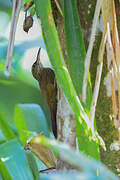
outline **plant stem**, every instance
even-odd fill
[[[86,57],[85,62],[85,70],[83,83],[82,98],[83,102],[86,102],[86,95],[87,79],[89,70],[91,57],[94,44],[96,31],[98,22],[98,18],[99,18],[100,11],[102,4],[102,0],[97,0],[96,8],[95,10],[94,17],[93,21],[91,34],[89,42],[90,42],[88,48]]]
[[[8,75],[9,75],[11,65],[13,53],[14,44],[15,36],[16,29],[19,15],[21,7],[22,1],[23,0],[14,0],[13,3],[12,16],[12,20],[11,24],[10,33],[8,45],[7,56],[6,61],[6,65],[5,74]]]

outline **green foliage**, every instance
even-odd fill
[[[37,104],[17,104],[15,108],[15,112],[14,119],[15,117],[15,122],[19,135],[20,140],[23,145],[27,144],[26,143],[28,138],[32,133],[28,132],[28,131],[32,131],[37,133],[44,132],[44,133],[47,137],[49,134],[48,126],[46,120],[46,119],[42,110]]]
[[[9,125],[1,115],[0,113],[0,128],[2,132],[2,133],[7,141],[12,139],[16,137],[14,133],[11,129]]]
[[[7,180],[8,176],[10,180],[20,180],[24,179],[27,180],[32,180],[34,179],[30,170],[30,168],[27,160],[26,157],[25,153],[18,141],[19,140],[13,139],[1,145],[0,146],[0,162],[1,164],[0,168],[0,172],[3,176],[4,179]]]
[[[50,128],[50,116],[49,110],[44,101],[41,95],[37,82],[35,81],[30,73],[24,71],[21,65],[21,59],[23,56],[25,51],[29,48],[36,46],[36,39],[29,43],[27,41],[22,43],[18,45],[15,45],[10,77],[6,77],[4,74],[5,68],[5,62],[7,47],[7,41],[0,37],[0,180],[25,179],[25,180],[30,179],[39,179],[39,170],[44,167],[42,163],[34,158],[32,153],[26,154],[23,149],[22,145],[26,144],[26,141],[30,135],[34,133],[34,131],[39,134],[42,130],[46,136],[49,136]],[[5,156],[8,157],[9,162],[4,158]],[[21,146],[17,139],[21,140]],[[15,113],[13,112],[15,107]],[[16,110],[17,106],[19,108]],[[18,138],[15,140],[13,139]]]
[[[3,73],[0,73],[0,95],[1,93],[0,100],[0,112],[1,114],[4,118],[6,120],[9,122],[14,123],[14,108],[16,104],[20,103],[31,104],[35,103],[40,105],[44,112],[49,125],[50,127],[50,117],[48,108],[44,102],[44,101],[40,92],[38,88],[36,88],[32,85],[31,85],[26,82],[26,83],[19,79],[16,74],[14,74],[11,76],[9,78],[4,76]],[[12,76],[16,75],[15,76],[15,77]]]
[[[28,171],[29,173],[30,174],[26,175],[25,179],[39,179],[39,173],[38,175],[39,167],[39,165],[42,169],[41,162],[33,161],[33,156],[30,152],[29,158],[21,155],[23,152],[25,156],[25,153],[22,147],[22,146],[14,141],[11,144],[11,141],[15,138],[20,139],[22,145],[25,145],[28,138],[28,137],[36,131],[36,133],[40,133],[40,131],[43,131],[48,137],[49,133],[48,124],[50,124],[46,121],[49,120],[49,113],[48,109],[43,100],[39,90],[37,88],[30,84],[26,81],[26,83],[19,79],[17,73],[14,72],[16,71],[12,71],[12,75],[9,78],[4,76],[3,72],[0,73],[0,95],[1,99],[0,104],[0,141],[1,147],[5,147],[6,149],[6,153],[11,153],[12,156],[11,150],[12,152],[13,150],[13,156],[17,157],[15,159],[11,159],[11,163],[6,164],[0,160],[0,173],[2,177],[0,177],[6,180],[11,179],[21,179],[22,180],[24,176]],[[23,162],[21,159],[21,165],[19,165],[17,161],[19,157],[23,158]],[[32,163],[33,167],[37,167],[37,170],[31,166],[31,169],[27,167],[29,162],[30,166],[32,161]],[[43,112],[39,105],[35,104],[29,104],[32,103],[36,103],[40,104],[44,111]],[[23,167],[22,171],[19,171],[19,173],[17,176],[17,170],[21,170],[19,166]],[[11,169],[13,169],[16,174],[14,178],[14,175]],[[15,172],[14,167],[15,165],[17,169]],[[17,104],[19,103],[28,103],[26,104]],[[4,69],[5,68],[1,69],[3,71]],[[15,111],[14,113],[14,109],[15,107]],[[26,161],[25,165],[24,161]],[[9,149],[12,148],[12,150]],[[45,114],[43,113],[46,112]],[[15,123],[14,121],[15,118]],[[17,146],[18,148],[15,147]],[[22,152],[21,151],[22,148]]]
[[[1,0],[0,3],[0,10],[8,11],[9,10],[12,8],[12,1],[10,0],[6,0],[8,1]]]
[[[65,31],[66,45],[68,61],[68,67],[72,80],[73,83],[78,95],[80,96],[82,94],[82,90],[84,73],[84,62],[86,54],[85,47],[82,35],[82,31],[79,19],[78,11],[77,7],[76,0],[68,0],[70,1],[63,0],[63,11],[64,23]]]
[[[39,174],[40,169],[42,169],[46,168],[40,160],[34,155],[30,152],[27,152],[26,154],[29,164],[29,165],[31,169],[35,180],[39,180],[40,179],[39,175],[40,177],[40,172]]]
[[[25,145],[29,136],[34,134],[33,130],[37,131],[36,132],[35,135],[40,132],[40,128],[47,136],[49,132],[46,120],[44,115],[43,112],[38,105],[34,104],[20,104],[15,106],[15,121],[17,134],[15,134],[13,129],[11,129],[7,121],[5,121],[0,115],[0,129],[2,132],[2,134],[0,134],[1,141],[0,148],[0,173],[5,180],[9,179],[13,180],[14,179],[20,179],[22,180],[22,176],[25,179],[39,179],[39,173],[38,175],[39,167],[43,168],[43,166],[41,162],[37,162],[33,155],[29,152],[26,158],[25,152],[20,144],[17,139],[19,138],[23,146],[24,145]],[[30,133],[29,129],[30,130],[32,131]],[[20,172],[18,174],[17,170],[18,171]],[[41,117],[41,121],[39,121],[40,119]]]

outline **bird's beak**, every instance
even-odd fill
[[[29,150],[29,144],[27,144],[24,146],[24,150]]]
[[[39,65],[40,61],[40,54],[41,48],[39,48],[37,55],[37,62]]]

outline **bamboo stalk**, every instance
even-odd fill
[[[87,80],[89,70],[91,57],[94,44],[96,31],[99,17],[100,11],[102,4],[103,0],[97,0],[95,11],[93,21],[91,34],[90,38],[90,42],[88,48],[86,57],[85,62],[85,70],[83,82],[82,97],[83,102],[87,101],[86,100],[86,96]]]
[[[118,111],[117,104],[116,95],[114,85],[114,77],[113,68],[112,71],[110,73],[111,86],[112,92],[112,103],[114,118],[114,122],[117,118]]]
[[[102,14],[103,19],[103,23],[104,29],[102,36],[102,38],[99,50],[98,56],[98,60],[99,64],[98,63],[97,70],[95,84],[93,95],[91,107],[89,116],[90,122],[91,129],[92,128],[94,128],[94,123],[95,111],[98,97],[100,86],[101,77],[102,73],[103,63],[103,59],[105,48],[105,46],[107,38],[107,24],[109,20],[109,10],[105,11],[104,10],[104,9],[107,3],[109,9],[109,3],[108,5],[107,1],[104,1],[102,5],[102,13],[104,12],[104,14]]]
[[[120,65],[120,58],[119,60],[120,54],[120,48],[119,37],[117,27],[117,22],[116,18],[115,5],[113,0],[111,0],[111,14],[112,30],[112,38],[113,48],[115,55],[116,67],[117,67],[116,71],[118,72],[116,74],[117,78],[116,76],[118,88],[118,115],[120,121],[120,69],[119,71]]]
[[[102,73],[103,63],[102,61],[97,67],[97,71],[95,85],[94,89],[92,102],[89,116],[90,121],[90,125],[91,129],[94,129],[94,123],[95,111],[98,97],[100,86],[101,77]]]

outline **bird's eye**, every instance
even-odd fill
[[[35,68],[36,67],[36,63],[34,63],[32,67]]]

